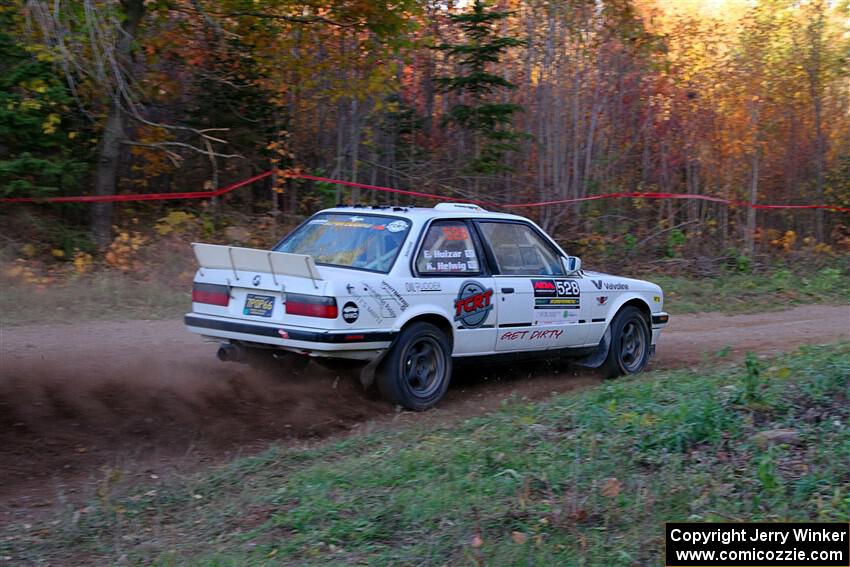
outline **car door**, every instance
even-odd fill
[[[498,306],[497,320],[498,328],[495,351],[543,350],[583,345],[587,334],[586,315],[587,308],[582,300],[580,277],[566,275],[561,253],[530,224],[517,221],[479,220],[475,223],[484,244],[494,270],[495,299]]]
[[[428,287],[428,282],[439,285],[440,292],[429,297],[436,297],[448,308],[454,328],[454,343],[453,354],[459,356],[492,352],[496,331],[497,306],[495,302],[493,280],[483,259],[483,252],[479,241],[468,221],[463,219],[439,219],[431,222],[426,228],[415,259],[415,274],[419,280],[416,285]]]

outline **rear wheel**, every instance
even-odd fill
[[[607,357],[601,368],[606,378],[610,378],[640,372],[645,368],[649,358],[650,346],[650,338],[649,329],[646,320],[640,310],[632,306],[626,306],[615,316],[611,324],[611,343]]]
[[[448,339],[440,329],[430,323],[420,322],[404,328],[384,361],[382,370],[378,378],[378,387],[382,395],[390,401],[411,410],[422,411],[435,405],[444,395],[449,385],[452,369],[451,351]]]

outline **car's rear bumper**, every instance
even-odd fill
[[[190,313],[185,316],[184,321],[187,329],[198,334],[216,339],[254,343],[280,347],[320,355],[337,356],[350,351],[378,351],[389,347],[396,334],[394,331],[374,330],[329,331],[269,323],[251,322],[222,317]]]

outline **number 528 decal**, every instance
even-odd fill
[[[580,293],[578,282],[574,280],[551,280],[533,279],[532,284],[535,297],[578,297]]]

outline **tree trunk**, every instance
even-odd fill
[[[745,242],[745,250],[748,257],[752,258],[754,254],[754,240],[756,224],[756,210],[753,206],[749,206],[747,213],[747,218]],[[755,147],[753,152],[751,165],[752,169],[752,175],[749,201],[751,205],[755,205],[757,201],[759,170],[759,148]]]
[[[113,93],[102,138],[100,143],[95,178],[95,195],[102,196],[112,195],[116,194],[121,153],[121,145],[125,135],[125,120],[121,104],[121,96],[117,89]],[[132,44],[140,22],[144,14],[144,0],[121,0],[121,5],[125,12],[126,18],[122,27],[123,32],[117,44],[116,57],[125,64],[125,68],[130,69],[129,61],[131,54]],[[112,240],[113,204],[106,202],[93,204],[91,226],[92,237],[99,248],[106,248]]]
[[[123,114],[116,100],[112,101],[99,148],[97,166],[95,176],[95,195],[100,196],[114,195],[116,191],[121,147],[121,142],[124,136]],[[112,226],[113,204],[109,202],[98,202],[93,204],[91,223],[92,236],[98,248],[106,248],[112,241]]]

